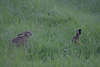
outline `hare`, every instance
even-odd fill
[[[30,36],[32,36],[32,32],[28,31],[24,32],[23,32],[19,34],[14,38],[12,39],[12,43],[13,43],[19,46],[20,45],[24,45],[26,43]]]
[[[83,30],[79,29],[76,31],[76,36],[73,37],[72,42],[77,43],[79,43],[80,36],[82,31]]]

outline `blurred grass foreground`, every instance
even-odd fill
[[[100,0],[0,0],[0,67],[100,67],[100,20]],[[16,47],[15,44],[11,43],[11,41],[17,34],[29,30],[32,32],[32,35],[28,41],[25,45],[25,46]],[[82,30],[82,34],[80,38],[80,44],[76,43],[76,44],[71,42],[73,37],[74,36],[76,31],[79,28],[83,29]]]

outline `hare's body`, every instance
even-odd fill
[[[16,44],[17,45],[24,45],[32,34],[31,32],[21,32],[23,33],[19,34],[14,38],[13,37],[12,43]]]
[[[23,43],[27,42],[27,38],[25,37],[17,37],[13,39],[12,42],[12,43],[19,44],[25,44]]]
[[[79,37],[81,36],[74,36],[72,40],[72,42],[76,43],[79,42]]]
[[[78,29],[76,33],[76,36],[73,37],[72,42],[77,43],[78,43],[80,38],[81,32],[83,30],[79,29]]]

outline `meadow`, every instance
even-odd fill
[[[0,0],[0,67],[100,67],[100,41],[100,1],[98,0]],[[10,41],[18,34],[27,30],[28,30],[32,32],[32,35],[24,47],[23,46],[17,47]],[[81,28],[82,30],[82,34],[80,38],[80,44],[76,43],[72,43],[72,39],[75,34],[76,30],[78,29]]]

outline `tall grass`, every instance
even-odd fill
[[[92,9],[93,10],[91,14],[91,12],[88,12],[92,10],[87,10],[87,8],[86,6],[85,13],[83,9],[78,9],[76,10],[75,7],[76,7],[80,6],[81,2],[83,5],[83,6],[87,3],[91,4],[91,1],[85,3],[80,0],[75,1],[73,0],[27,0],[1,0],[0,3],[0,67],[48,67],[46,66],[51,67],[100,67],[99,61],[100,57],[100,45],[99,39],[100,41],[99,34],[100,33],[99,26],[100,25],[99,20],[100,15],[99,13],[97,14],[94,8],[97,7],[95,8],[99,7],[99,5],[91,7],[88,6],[88,8]],[[13,44],[11,42],[12,38],[13,38],[18,34],[21,32],[27,31],[25,30],[30,30],[33,34],[32,36],[26,44],[25,46],[17,47]],[[80,44],[75,44],[71,42],[72,38],[75,34],[75,33],[78,28],[81,28],[82,30],[82,34],[80,40]],[[73,2],[78,3],[78,5],[77,5],[73,4]],[[93,2],[99,2],[97,0]]]

